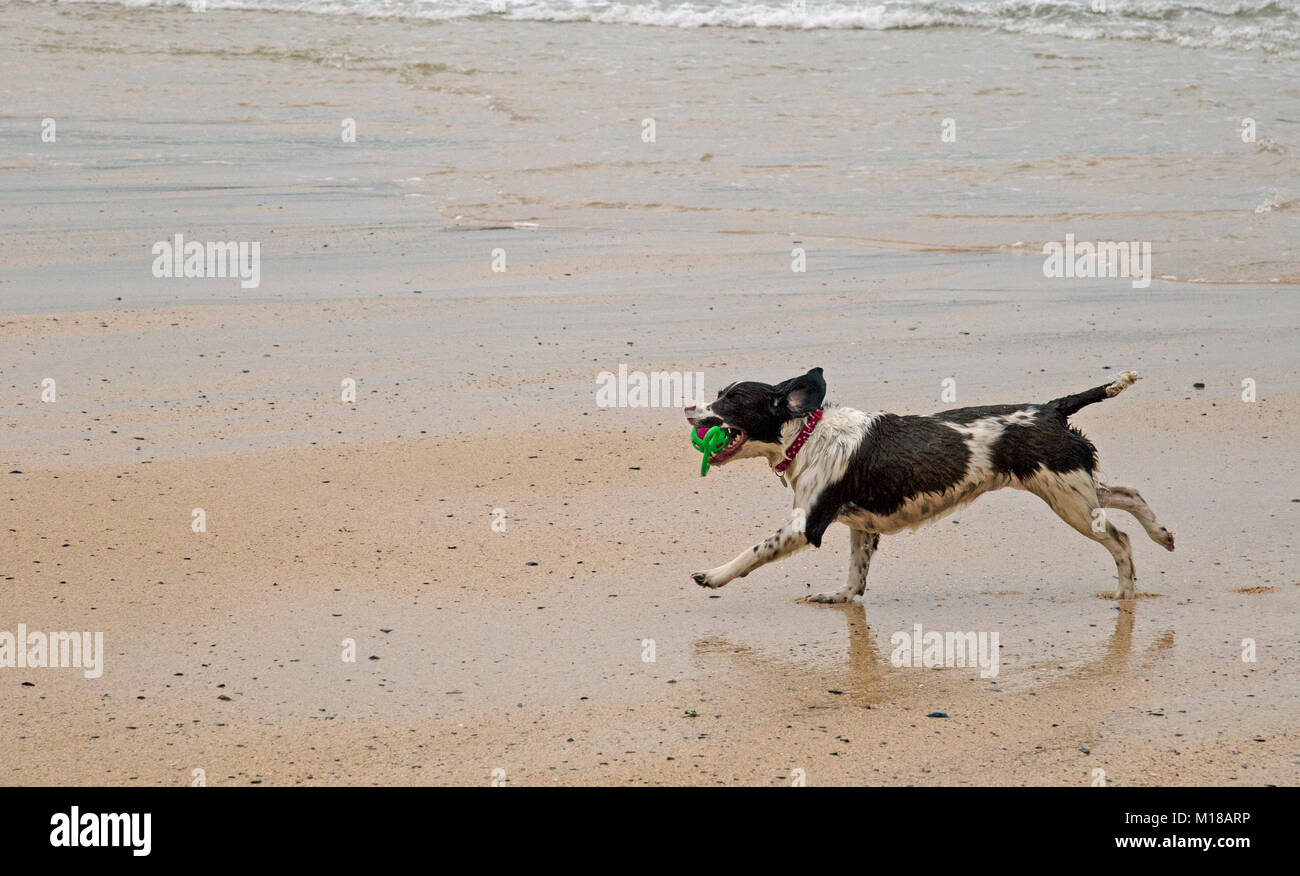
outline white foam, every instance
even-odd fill
[[[544,22],[579,22],[685,28],[719,27],[740,28],[893,30],[938,27],[978,28],[1086,40],[1108,39],[1145,40],[1179,46],[1254,50],[1291,55],[1300,54],[1300,0],[1106,0],[1107,13],[1094,12],[1090,0],[806,0],[800,6],[796,0],[718,0],[680,3],[669,0],[451,0],[206,0],[207,10],[256,10],[439,20],[483,18]],[[195,0],[106,0],[127,7],[190,6]],[[100,2],[104,0],[64,0],[68,2]]]
[[[1295,202],[1282,199],[1277,189],[1273,189],[1271,193],[1260,204],[1255,207],[1254,212],[1259,214],[1287,209],[1293,206]]]

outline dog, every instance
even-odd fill
[[[957,408],[926,416],[871,413],[827,403],[822,367],[774,386],[758,382],[736,382],[722,390],[711,404],[685,408],[686,419],[695,428],[720,426],[727,430],[728,443],[708,458],[712,467],[761,456],[793,491],[794,517],[777,532],[722,566],[690,575],[702,587],[719,588],[808,545],[819,547],[830,523],[842,522],[851,530],[851,564],[847,583],[841,589],[806,597],[814,603],[844,603],[865,592],[868,569],[882,535],[915,528],[948,513],[990,491],[1012,486],[1038,495],[1065,523],[1110,551],[1118,570],[1117,599],[1134,600],[1136,586],[1129,538],[1108,519],[1105,509],[1119,509],[1134,516],[1154,542],[1173,552],[1175,536],[1160,523],[1136,489],[1100,483],[1096,447],[1067,419],[1084,407],[1119,394],[1139,378],[1135,371],[1123,371],[1109,383],[1044,403]]]

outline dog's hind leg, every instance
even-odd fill
[[[1080,468],[1060,474],[1043,468],[1022,482],[1026,489],[1043,499],[1061,519],[1082,534],[1100,543],[1108,549],[1116,562],[1118,579],[1117,599],[1133,599],[1135,595],[1135,579],[1129,538],[1108,520],[1099,500],[1092,472]]]
[[[1137,490],[1129,487],[1108,485],[1097,482],[1097,496],[1102,507],[1114,508],[1127,512],[1136,518],[1153,541],[1170,551],[1175,550],[1174,534],[1159,523],[1153,512]]]
[[[851,529],[851,551],[850,566],[847,583],[841,590],[815,594],[807,597],[806,602],[832,604],[849,602],[854,597],[864,593],[871,559],[879,544],[879,533],[856,529]]]
[[[744,577],[759,567],[796,551],[808,544],[802,516],[796,516],[795,520],[783,526],[773,535],[741,554],[725,565],[707,571],[691,573],[692,579],[701,586],[718,589],[738,577]]]

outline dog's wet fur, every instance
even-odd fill
[[[760,456],[775,470],[813,412],[821,408],[824,413],[783,475],[794,494],[794,517],[776,533],[724,565],[691,576],[701,586],[716,588],[810,544],[818,548],[831,522],[845,523],[852,532],[852,558],[848,583],[841,589],[809,597],[810,602],[843,603],[864,592],[868,567],[881,536],[933,520],[990,491],[1007,487],[1027,490],[1043,499],[1071,527],[1109,549],[1116,563],[1119,583],[1116,598],[1134,599],[1135,583],[1129,538],[1107,518],[1107,508],[1131,513],[1155,542],[1172,552],[1175,542],[1135,489],[1099,483],[1096,447],[1067,419],[1082,408],[1118,394],[1139,378],[1135,371],[1123,371],[1110,383],[1043,403],[959,408],[926,416],[871,413],[827,403],[822,368],[773,386],[757,382],[738,382],[723,389],[712,404],[685,409],[692,427],[722,426],[728,430],[730,443],[709,458],[712,466]]]

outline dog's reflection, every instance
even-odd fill
[[[779,676],[787,675],[801,687],[807,687],[810,680],[863,706],[890,699],[915,685],[917,678],[912,666],[896,667],[891,663],[889,647],[882,650],[867,619],[865,606],[859,602],[819,607],[815,610],[838,612],[845,620],[848,636],[847,658],[820,672],[803,661],[775,654],[763,654],[748,646],[737,645],[723,638],[710,638],[697,641],[694,648],[698,656],[728,654],[748,668]],[[1114,627],[1098,656],[1067,671],[1064,676],[1046,682],[1050,685],[1123,674],[1133,668],[1133,640],[1137,601],[1125,601],[1117,604]],[[1163,631],[1147,649],[1148,663],[1169,651],[1173,645],[1173,631]],[[997,678],[985,681],[995,686],[1000,683]]]
[[[699,640],[694,644],[697,656],[726,654],[750,671],[759,672],[771,680],[784,681],[793,689],[819,693],[827,691],[846,697],[852,704],[866,707],[890,699],[916,680],[916,676],[890,665],[888,651],[879,651],[875,634],[867,621],[865,606],[859,602],[817,607],[817,611],[838,613],[845,619],[848,635],[847,659],[842,662],[837,659],[833,665],[812,665],[799,659],[761,652],[749,646],[736,644],[722,637]]]

